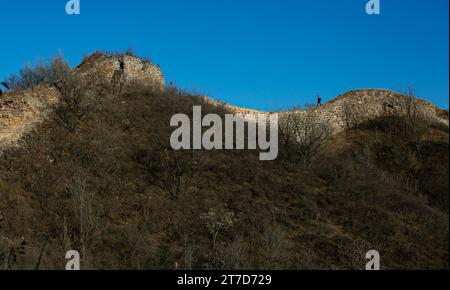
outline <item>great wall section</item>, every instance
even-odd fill
[[[320,106],[314,107],[308,110],[304,110],[277,112],[281,117],[285,114],[299,114],[314,113],[322,121],[328,123],[335,133],[341,132],[349,124],[348,116],[349,112],[360,121],[391,114],[404,114],[405,106],[411,99],[404,95],[398,94],[388,90],[372,89],[350,91]],[[23,135],[29,133],[35,125],[45,119],[48,114],[59,102],[60,94],[56,86],[48,85],[41,85],[35,88],[23,91],[10,91],[0,97],[0,150],[16,145]],[[111,84],[114,91],[125,89],[138,81],[159,89],[164,89],[165,85],[164,75],[160,68],[150,62],[131,55],[108,55],[101,53],[95,53],[88,57],[77,67],[73,71],[86,85],[93,87],[97,86],[101,80]],[[413,98],[413,106],[430,120],[449,126],[448,114],[427,101]],[[245,118],[271,113],[249,109],[241,108],[218,102],[209,98],[205,97],[211,103],[224,106],[231,111]]]
[[[32,89],[21,91],[12,91],[4,93],[0,98],[0,151],[10,146],[16,145],[23,135],[28,133],[39,123],[45,119],[48,114],[58,103],[60,99],[60,93],[56,86],[48,85],[41,85]],[[137,82],[144,82],[153,87],[160,89],[164,89],[164,76],[159,66],[153,64],[149,61],[133,56],[124,54],[116,55],[109,55],[101,53],[95,53],[90,56],[85,58],[81,64],[74,69],[72,73],[82,80],[83,84],[93,89],[101,82],[110,83],[112,88],[121,89],[125,89],[128,85],[132,85]]]
[[[397,93],[384,89],[362,89],[347,92],[319,106],[312,106],[311,108],[302,110],[293,110],[274,112],[268,112],[236,107],[209,99],[211,103],[224,106],[247,121],[254,121],[260,115],[268,115],[277,113],[281,118],[287,114],[299,115],[312,114],[317,118],[317,120],[328,125],[335,135],[343,131],[351,125],[384,116],[395,115],[405,115],[413,111],[423,117],[433,122],[449,126],[448,113],[434,105],[430,102],[410,96]]]

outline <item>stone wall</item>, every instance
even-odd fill
[[[163,73],[159,66],[134,56],[121,54],[113,55],[108,55],[100,53],[96,53],[84,59],[84,60],[75,70],[75,74],[82,78],[85,82],[94,84],[100,81],[113,83],[115,74],[120,76],[121,85],[125,87],[135,82],[145,82],[146,85],[154,85],[155,88],[164,89],[165,85],[165,82]]]
[[[320,121],[329,125],[334,133],[339,133],[346,129],[352,123],[359,123],[382,116],[393,115],[403,115],[407,114],[408,108],[413,107],[418,114],[431,121],[449,126],[449,118],[444,116],[443,111],[436,107],[430,102],[415,98],[411,98],[388,90],[370,89],[358,90],[350,91],[320,106],[314,107],[308,110],[304,110],[276,112],[281,119],[285,114],[301,114],[314,113]],[[259,114],[271,114],[267,112],[246,109],[225,105],[233,112],[244,117],[251,115],[253,119]]]
[[[22,91],[7,92],[0,99],[0,158],[2,154],[2,149],[9,146],[16,145],[19,140],[26,134],[32,130],[36,124],[44,120],[51,111],[54,105],[59,102],[59,92],[55,87],[47,85],[42,85],[33,89]]]

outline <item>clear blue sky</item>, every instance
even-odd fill
[[[269,110],[315,100],[315,94],[321,94],[327,100],[351,89],[364,88],[385,88],[397,91],[405,91],[407,86],[412,86],[417,96],[427,99],[444,108],[448,108],[449,86],[449,0],[381,0],[382,10],[380,16],[370,16],[365,13],[365,0],[119,0],[81,0],[81,16],[65,15],[65,0],[0,0],[2,36],[0,43],[0,79],[18,70],[25,62],[42,58],[46,59],[61,50],[72,65],[78,64],[83,56],[99,49],[112,50],[125,50],[131,45],[137,54],[149,57],[163,68],[167,79],[175,82],[183,88],[193,89],[235,105]]]

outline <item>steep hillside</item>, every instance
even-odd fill
[[[138,65],[131,73],[120,62],[123,56],[96,56],[84,60],[69,79],[50,85],[43,85],[30,90],[9,92],[1,101],[3,144],[0,162],[0,267],[7,269],[64,269],[66,251],[74,249],[80,252],[84,269],[364,269],[366,252],[373,249],[380,251],[383,269],[448,269],[448,244],[449,222],[448,195],[448,116],[430,104],[414,99],[420,106],[410,106],[412,99],[386,91],[372,90],[350,92],[322,106],[295,113],[318,116],[314,121],[328,125],[330,118],[341,125],[333,128],[331,135],[307,162],[302,159],[301,148],[295,139],[281,139],[279,159],[269,162],[260,162],[257,150],[173,151],[170,147],[170,118],[179,112],[192,116],[192,105],[202,105],[202,112],[215,112],[221,116],[234,111],[253,113],[257,111],[237,108],[183,92],[172,87],[164,89]],[[110,61],[116,64],[113,72],[97,75],[92,67],[109,67]],[[352,105],[360,107],[362,115],[336,112]],[[412,119],[411,112],[421,113]],[[140,63],[134,57],[129,62]],[[138,74],[134,82],[129,77]]]

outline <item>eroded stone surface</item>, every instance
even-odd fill
[[[52,106],[58,103],[59,99],[59,93],[57,89],[48,85],[43,85],[29,90],[23,91],[11,92],[4,94],[0,100],[0,150],[8,146],[13,146],[25,134],[31,131],[36,124],[44,120],[51,110]]]
[[[42,85],[32,89],[21,91],[6,92],[0,98],[0,150],[10,146],[16,145],[23,135],[28,133],[39,123],[44,120],[55,104],[59,103],[60,94],[57,88],[51,85]],[[98,82],[103,81],[109,83],[113,82],[113,77],[115,73],[120,72],[120,87],[123,88],[136,82],[142,82],[160,89],[164,89],[164,77],[160,68],[156,65],[133,56],[125,55],[108,55],[100,53],[95,53],[84,60],[72,73],[81,79],[84,85],[90,85],[95,86]]]
[[[416,111],[422,116],[431,121],[449,126],[449,119],[442,110],[435,106],[430,102],[416,98],[412,98],[388,90],[372,89],[358,90],[350,91],[320,106],[314,107],[308,110],[302,110],[277,112],[281,118],[286,114],[305,114],[308,112],[314,112],[320,121],[324,122],[330,126],[334,133],[339,133],[346,129],[350,122],[358,122],[358,123],[379,117],[389,115],[405,115],[411,106],[414,106]],[[254,118],[259,114],[271,114],[268,112],[253,110],[226,105],[231,111],[244,117],[249,114]]]
[[[411,98],[387,90],[367,89],[350,91],[320,106],[305,110],[278,112],[280,117],[289,113],[298,114],[315,113],[320,120],[329,124],[335,134],[341,132],[348,126],[348,113],[359,122],[390,114],[405,114],[408,104],[411,105]],[[5,93],[0,99],[0,149],[15,145],[22,136],[31,131],[36,124],[44,120],[54,105],[59,102],[60,92],[52,85],[42,85],[32,89]],[[99,81],[120,83],[120,88],[131,86],[136,82],[142,82],[160,89],[164,89],[164,77],[160,67],[130,55],[107,55],[100,53],[96,53],[87,58],[72,72],[80,77],[85,84],[95,85]],[[449,125],[448,115],[428,101],[413,98],[413,103],[417,110],[423,116],[434,122]],[[252,115],[252,120],[260,114],[271,114],[268,112],[236,107],[205,97],[207,101],[214,105],[223,106],[236,114],[244,117]]]
[[[115,74],[119,76],[119,79],[124,87],[135,82],[144,82],[147,84],[152,84],[157,88],[164,89],[165,83],[163,73],[159,66],[134,56],[118,54],[119,55],[108,55],[100,53],[96,53],[86,58],[74,71],[74,72],[87,83],[94,83],[101,81],[108,83],[114,83]]]

